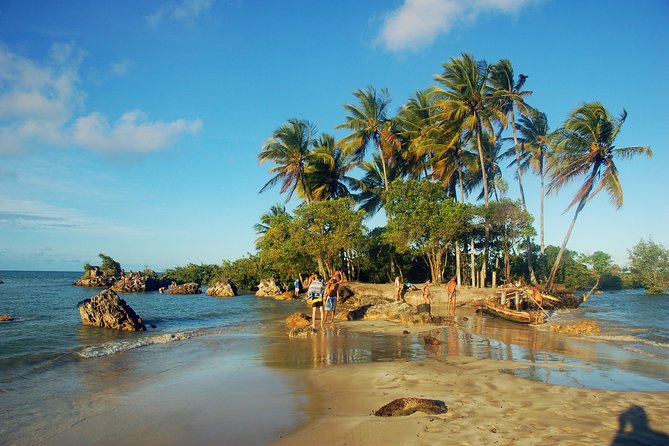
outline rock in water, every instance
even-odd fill
[[[112,290],[103,290],[97,295],[85,300],[79,304],[79,310],[83,324],[126,331],[144,331],[146,327],[142,320],[126,302],[122,299]]]
[[[258,291],[256,292],[256,296],[265,297],[273,297],[280,294],[284,291],[279,283],[273,279],[269,278],[270,279],[261,279],[261,280],[258,286]]]
[[[311,325],[312,319],[311,321],[311,316],[305,313],[295,313],[288,317],[285,322],[287,326],[297,328],[302,328]]]
[[[220,297],[231,297],[237,295],[237,287],[231,281],[227,280],[219,280],[211,287],[205,292],[206,295]]]
[[[10,321],[14,320],[14,317],[9,315],[0,315],[0,322]]]
[[[553,325],[550,330],[570,335],[584,335],[601,334],[601,330],[597,323],[591,320],[585,320],[575,323],[563,325]]]
[[[410,398],[399,398],[387,404],[375,412],[376,416],[390,417],[393,416],[403,416],[410,415],[417,411],[421,411],[430,414],[442,414],[448,411],[446,404],[442,401],[429,399],[408,397]]]
[[[164,289],[162,293],[169,294],[202,294],[201,286],[197,283],[191,282],[188,283],[177,285],[170,289]]]

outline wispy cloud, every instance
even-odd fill
[[[386,50],[396,52],[409,50],[414,51],[430,45],[437,37],[448,33],[458,24],[474,21],[481,13],[508,13],[515,12],[523,6],[536,0],[405,0],[401,6],[385,15],[382,27],[377,37],[377,42],[383,46]]]
[[[124,60],[117,62],[111,64],[110,69],[111,73],[116,76],[123,76],[127,75],[130,69],[130,63],[128,60],[124,59]]]
[[[182,1],[163,6],[147,17],[147,21],[152,25],[155,26],[166,20],[186,21],[198,19],[208,13],[213,5],[213,0],[182,0]]]
[[[23,150],[33,145],[45,145],[61,147],[78,146],[88,150],[107,151],[146,152],[161,150],[174,143],[177,138],[184,134],[197,134],[203,123],[199,120],[190,121],[178,120],[170,122],[150,121],[144,113],[139,110],[126,111],[112,126],[101,112],[84,113],[86,94],[80,87],[79,69],[87,53],[70,43],[57,43],[52,46],[48,59],[43,63],[18,55],[0,44],[0,145],[0,153]],[[115,67],[119,74],[128,68],[121,65]]]

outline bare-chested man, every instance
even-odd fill
[[[426,304],[430,305],[431,303],[431,290],[430,292],[431,281],[429,278],[421,288],[422,292],[423,302]]]
[[[455,276],[447,283],[448,303],[448,316],[455,317],[456,299],[456,285],[457,285]]]

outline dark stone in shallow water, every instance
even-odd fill
[[[399,398],[387,404],[375,412],[374,415],[386,417],[397,416],[403,416],[410,415],[417,411],[421,411],[430,414],[442,414],[448,411],[446,404],[442,401],[429,399],[408,397],[409,398]]]

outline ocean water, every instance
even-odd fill
[[[519,377],[556,384],[617,390],[669,391],[669,297],[649,296],[635,290],[594,295],[578,309],[561,311],[553,315],[558,324],[586,318],[598,321],[604,334],[588,341],[483,316],[473,316],[454,325],[429,332],[443,342],[437,347],[426,347],[421,339],[428,329],[416,327],[407,335],[399,328],[396,334],[347,330],[342,324],[313,338],[288,339],[283,321],[291,313],[307,310],[301,301],[283,302],[246,295],[226,299],[203,295],[166,295],[155,292],[119,294],[147,323],[147,332],[129,333],[81,325],[77,303],[98,293],[99,289],[72,286],[72,282],[81,276],[79,272],[26,272],[0,271],[0,313],[15,316],[15,321],[0,323],[0,421],[0,444],[34,444],[50,440],[55,432],[75,425],[108,400],[137,389],[148,389],[163,372],[188,369],[196,373],[213,360],[217,367],[226,367],[243,376],[229,379],[239,388],[272,382],[273,390],[292,385],[285,370],[374,361],[407,360],[460,355],[527,363],[528,367],[504,370]],[[270,440],[278,432],[289,432],[299,420],[284,418],[262,423]],[[289,397],[284,414],[299,413]]]

